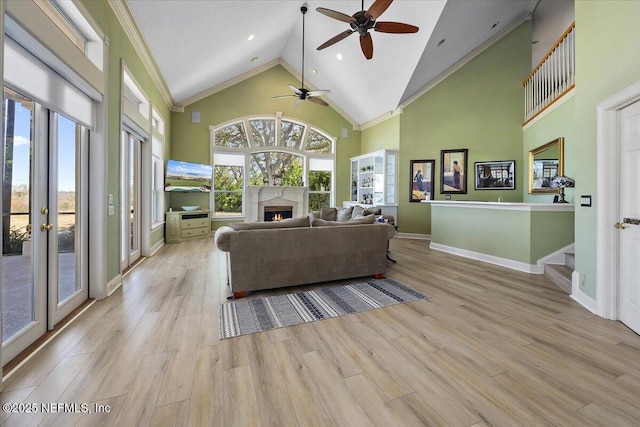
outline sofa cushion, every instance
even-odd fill
[[[361,224],[373,224],[375,220],[375,215],[369,215],[357,219],[353,219],[346,221],[328,221],[317,218],[314,218],[312,225],[313,227],[332,226],[356,225]]]
[[[320,211],[320,216],[319,214],[320,219],[328,221],[336,221],[337,219],[337,209],[335,208],[321,208]]]
[[[341,208],[337,209],[337,213],[336,218],[337,221],[347,221],[351,219],[352,218],[353,206],[351,206],[347,208]]]
[[[310,220],[308,216],[300,218],[293,218],[285,219],[280,221],[266,222],[260,222],[246,223],[240,222],[231,224],[231,228],[237,231],[242,230],[267,229],[278,228],[289,228],[306,227],[310,227]]]

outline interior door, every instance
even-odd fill
[[[620,115],[621,154],[620,161],[620,208],[621,220],[616,226],[619,230],[619,319],[636,332],[640,334],[640,274],[640,198],[638,190],[640,183],[640,101],[621,110]]]

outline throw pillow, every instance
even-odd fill
[[[351,219],[352,217],[353,206],[351,206],[347,208],[341,208],[337,210],[337,221],[347,221]]]
[[[320,211],[320,219],[328,221],[336,221],[337,217],[337,209],[335,208],[321,208]]]
[[[362,217],[366,214],[364,214],[365,208],[364,208],[360,206],[356,205],[357,206],[353,206],[352,217],[350,218],[355,219],[357,219]]]
[[[369,207],[364,210],[363,215],[373,214],[376,215],[380,215],[381,213],[381,208],[379,207]]]

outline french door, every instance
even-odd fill
[[[125,269],[137,261],[141,255],[141,220],[140,216],[141,196],[141,151],[142,139],[125,129],[122,133],[122,175],[121,179],[122,189],[122,227],[121,268]]]
[[[6,124],[4,140],[2,220],[3,245],[2,260],[2,284],[3,365],[30,345],[88,298],[87,273],[87,204],[86,183],[88,130],[66,117],[44,107],[28,97],[4,87],[3,112]]]

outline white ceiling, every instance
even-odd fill
[[[273,0],[126,0],[176,104],[185,105],[202,93],[279,59],[299,76],[301,71],[302,27],[301,6],[306,3],[308,7],[305,26],[305,86],[331,90],[325,99],[349,116],[353,124],[362,124],[391,112],[476,48],[512,24],[531,14],[538,0],[395,0],[377,20],[404,22],[421,27],[417,34],[388,34],[372,32],[374,52],[372,60],[366,60],[360,50],[358,35],[354,34],[326,49],[318,52],[315,47],[348,28],[348,24],[332,19],[317,12],[316,7],[328,8],[350,15],[361,9],[361,0],[323,1]],[[283,88],[277,95],[287,94],[289,89]],[[367,9],[374,1],[368,0],[364,4]],[[337,53],[342,53],[343,61],[336,59]],[[252,41],[247,40],[250,34],[256,35]],[[314,68],[318,70],[317,74],[310,72]]]

